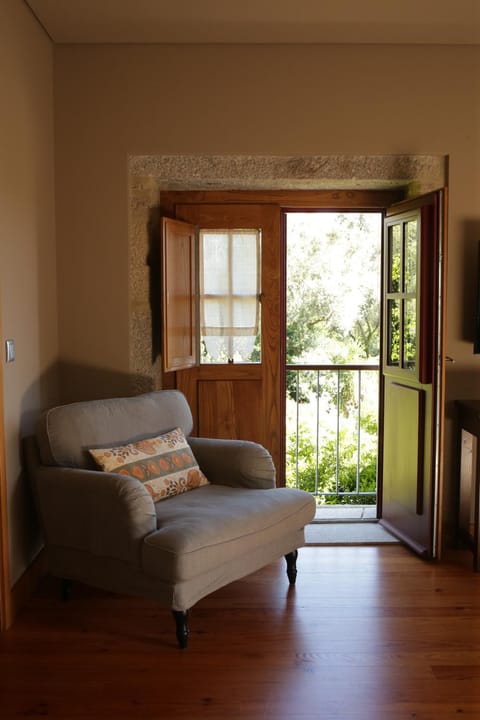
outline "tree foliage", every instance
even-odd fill
[[[377,357],[379,353],[379,275],[380,253],[379,215],[369,218],[362,214],[317,213],[313,216],[293,213],[288,215],[287,246],[287,363],[331,362],[353,362]]]
[[[340,433],[339,442],[341,453],[337,459],[337,439],[333,433],[318,447],[318,457],[315,441],[309,428],[303,425],[299,427],[298,436],[290,433],[287,444],[287,477],[296,479],[295,485],[301,489],[313,493],[331,493],[325,497],[325,504],[375,504],[375,495],[357,495],[354,499],[341,493],[357,493],[357,471],[358,473],[358,492],[363,493],[375,493],[377,473],[377,453],[374,443],[369,443],[361,450],[360,465],[358,467],[357,446],[355,440],[350,437],[345,430]],[[370,430],[377,425],[370,417]]]

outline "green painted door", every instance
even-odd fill
[[[380,521],[421,556],[431,558],[438,556],[439,520],[440,458],[443,416],[443,349],[442,345],[443,311],[443,257],[442,244],[443,192],[438,192],[398,206],[387,212],[384,231],[383,266],[383,346],[382,351],[383,411],[382,415],[383,447]]]

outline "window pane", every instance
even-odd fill
[[[387,321],[388,325],[387,330],[388,345],[387,356],[387,364],[391,366],[398,366],[400,358],[400,302],[397,300],[388,300]]]
[[[232,265],[234,269],[232,276],[232,293],[236,295],[254,295],[258,293],[258,288],[259,284],[257,275],[259,267],[257,255],[259,249],[257,241],[258,236],[258,232],[246,231],[243,234],[237,231],[232,234]]]
[[[388,292],[400,292],[401,288],[401,261],[402,227],[399,223],[398,225],[389,226],[389,267]]]
[[[228,233],[218,233],[213,231],[204,233],[201,242],[202,246],[201,251],[202,255],[201,270],[201,293],[209,295],[227,295],[229,288],[228,268],[229,264],[228,251]]]
[[[404,319],[403,332],[404,336],[403,349],[403,367],[407,369],[415,369],[416,363],[416,302],[415,298],[405,300],[404,307]]]
[[[404,286],[405,293],[416,293],[416,273],[417,251],[417,230],[418,224],[417,220],[413,220],[406,223],[405,230],[405,254],[404,265],[405,269]]]
[[[201,363],[248,362],[260,362],[260,247],[261,236],[260,231],[252,229],[237,229],[233,230],[200,230],[200,314],[201,336]]]

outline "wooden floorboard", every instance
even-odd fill
[[[192,611],[189,649],[182,651],[177,648],[171,614],[147,600],[122,597],[79,586],[68,604],[59,601],[57,582],[47,578],[8,632],[0,636],[0,719],[45,717],[66,720],[118,718],[213,720],[439,720],[480,719],[480,576],[471,572],[471,559],[458,553],[439,565],[421,561],[401,546],[361,547],[305,547],[299,553],[297,587],[289,588],[282,560],[203,599]]]

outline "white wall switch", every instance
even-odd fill
[[[8,339],[5,341],[6,357],[6,361],[7,363],[14,362],[15,358],[15,349],[14,340],[12,339]]]

